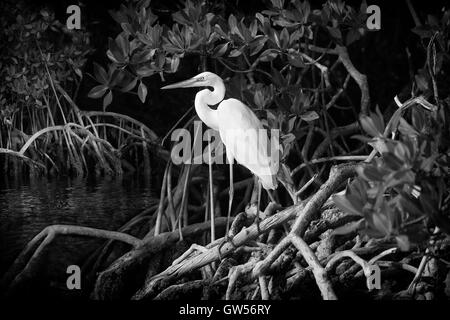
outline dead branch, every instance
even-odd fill
[[[174,279],[198,269],[206,265],[219,260],[220,257],[225,257],[231,254],[237,248],[259,237],[260,233],[265,233],[277,227],[294,218],[299,210],[304,205],[300,204],[288,208],[261,221],[259,226],[260,232],[259,234],[257,225],[253,225],[248,228],[244,228],[233,238],[232,242],[227,242],[220,248],[220,254],[217,247],[225,238],[218,239],[207,246],[208,251],[200,253],[176,265],[172,265],[164,271],[148,279],[142,288],[135,294],[133,298],[138,300],[155,294],[164,283],[168,283]]]
[[[194,281],[173,285],[167,288],[155,297],[155,300],[177,300],[184,297],[195,295],[196,291],[198,295],[201,292],[203,287],[209,283],[209,280],[194,280]]]
[[[361,101],[360,106],[361,110],[361,114],[369,114],[370,101],[369,88],[367,79],[366,75],[359,72],[353,64],[349,56],[348,51],[346,47],[337,45],[336,50],[339,56],[339,59],[342,63],[351,76],[355,81],[358,85],[361,91]]]
[[[38,265],[42,253],[48,244],[58,235],[74,235],[94,237],[122,241],[136,248],[141,242],[141,240],[127,234],[120,232],[78,226],[64,225],[53,225],[45,228],[29,242],[16,259],[1,281],[0,287],[5,289],[8,288],[13,288],[33,275]]]
[[[260,232],[255,224],[247,228],[243,228],[233,239],[232,243],[228,242],[223,245],[219,253],[218,249],[211,245],[208,251],[202,252],[178,264],[171,266],[164,271],[148,279],[145,284],[133,297],[133,299],[140,299],[154,295],[163,284],[199,268],[218,260],[220,256],[225,257],[234,252],[236,248],[256,239],[261,233],[265,233],[275,228],[296,217],[296,221],[293,226],[291,232],[292,236],[303,235],[307,227],[316,215],[321,207],[325,202],[345,180],[355,174],[355,166],[344,165],[342,166],[333,167],[328,180],[310,200],[306,204],[300,203],[275,214],[261,221],[259,228]],[[328,298],[332,298],[331,290],[323,284],[325,279],[313,258],[309,258],[309,262],[316,267],[316,279],[322,288],[327,288],[323,290],[324,297]],[[268,255],[272,257],[266,265],[260,262],[262,269],[254,268],[258,270],[264,270],[264,265],[267,269],[278,256]],[[288,240],[282,241],[275,247],[274,251],[281,254],[284,251],[276,247],[280,246],[284,247],[288,241],[292,240],[290,237]],[[259,275],[264,274],[258,271],[255,274]],[[310,254],[304,250],[307,256]]]
[[[176,242],[180,239],[180,232],[177,230],[170,232],[160,233],[158,236],[146,237],[138,247],[122,256],[113,263],[105,270],[100,273],[96,282],[93,294],[93,299],[114,299],[118,295],[126,295],[126,292],[121,292],[121,288],[126,285],[124,279],[128,277],[137,278],[135,272],[144,265],[153,257],[158,253],[173,247]],[[184,238],[194,237],[210,229],[210,221],[202,223],[194,224],[181,229]],[[215,224],[217,228],[224,228],[226,223],[226,217],[215,218]],[[114,284],[115,288],[112,290],[110,289],[111,281],[115,282]]]
[[[20,159],[25,161],[25,163],[30,163],[42,169],[46,170],[46,169],[45,165],[26,156],[21,153],[13,150],[2,148],[0,148],[0,154],[5,154],[16,157]]]

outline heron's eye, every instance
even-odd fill
[[[200,77],[199,79],[198,77],[198,81],[203,81],[206,79],[204,77]]]

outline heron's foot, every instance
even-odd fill
[[[237,248],[233,241],[234,236],[229,236],[231,235],[227,234],[218,246],[218,252],[219,260],[222,260],[222,256],[221,251],[222,247],[227,243],[231,243],[231,245],[235,248]]]

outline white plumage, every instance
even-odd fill
[[[163,87],[162,89],[184,88],[191,87],[212,87],[213,91],[206,89],[199,91],[195,97],[195,109],[200,119],[209,127],[218,131],[226,149],[227,158],[230,164],[230,185],[229,192],[228,221],[230,217],[234,193],[232,164],[234,160],[247,168],[258,177],[265,190],[276,189],[278,185],[277,179],[279,148],[278,139],[270,139],[261,122],[251,109],[237,99],[229,99],[223,100],[225,95],[225,87],[221,78],[212,72],[204,72],[192,78],[175,84]],[[259,216],[259,200],[260,188],[258,188],[258,214]],[[209,107],[219,104],[216,110]],[[229,223],[225,234],[228,236]],[[212,234],[214,233],[212,223]]]
[[[233,158],[240,164],[247,168],[260,179],[262,186],[266,189],[277,189],[276,169],[277,165],[276,158],[271,155],[270,143],[267,131],[257,117],[247,106],[237,99],[228,99],[222,101],[217,109],[219,121],[219,132],[222,140],[226,148],[228,159],[231,163]]]
[[[222,140],[226,148],[228,161],[232,162],[233,159],[247,168],[260,179],[262,186],[266,189],[276,189],[278,184],[276,177],[278,166],[278,154],[272,154],[272,152],[278,152],[278,146],[275,145],[271,148],[269,137],[261,122],[251,109],[237,99],[229,99],[223,100],[225,95],[225,87],[221,78],[215,74],[210,72],[204,72],[192,78],[175,84],[163,87],[162,89],[184,88],[191,87],[211,87],[215,90],[204,89],[197,93],[195,99],[195,109],[200,118],[205,124],[211,128],[219,131]],[[208,106],[219,104],[217,110],[212,109]]]

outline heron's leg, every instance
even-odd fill
[[[209,164],[208,162],[209,170],[209,187],[210,195],[209,193],[210,198],[210,202],[211,232],[211,242],[215,241],[215,225],[214,200],[213,179],[212,163],[211,154],[211,147],[209,142],[208,146]],[[210,142],[211,138],[208,130],[208,138]]]
[[[232,162],[230,162],[229,167],[229,176],[230,180],[229,195],[228,211],[227,215],[226,232],[225,236],[228,241],[229,233],[229,222],[230,222],[232,206],[234,194],[234,190],[233,173],[233,166]]]
[[[261,191],[261,183],[259,179],[258,178],[257,193],[258,191],[257,198],[257,204],[256,211],[255,220],[257,227],[257,231],[259,235],[260,232],[260,228],[259,224],[260,220],[260,209]]]
[[[221,253],[221,249],[226,242],[230,241],[233,246],[234,246],[232,239],[233,238],[229,236],[229,224],[231,217],[231,212],[234,194],[233,170],[233,161],[229,159],[229,171],[230,169],[229,176],[230,181],[229,194],[229,202],[227,215],[226,230],[225,236],[223,241],[219,244],[218,249],[219,259],[222,260]]]
[[[271,202],[277,203],[273,196],[272,191],[268,190],[266,190],[269,198]]]

